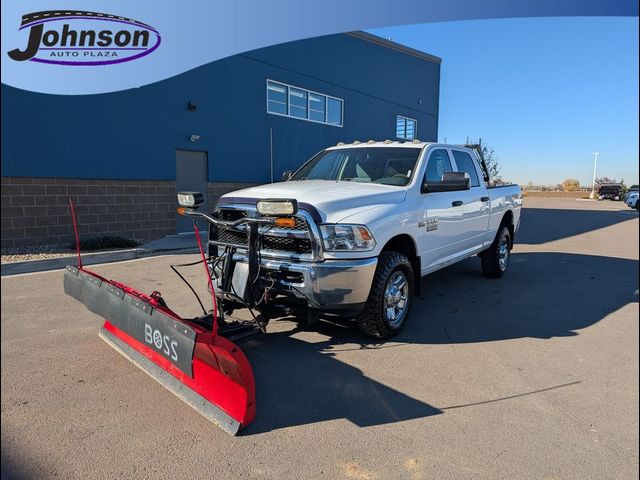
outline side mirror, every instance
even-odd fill
[[[432,192],[440,192],[470,190],[470,180],[468,175],[464,172],[445,172],[442,176],[442,181],[426,181],[423,185],[423,193]]]
[[[285,170],[282,175],[281,180],[282,181],[288,181],[293,175],[293,170]]]
[[[177,197],[178,205],[183,208],[196,209],[203,203],[204,199],[203,194],[199,192],[178,192]]]

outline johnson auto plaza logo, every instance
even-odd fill
[[[154,27],[132,19],[110,14],[72,10],[57,10],[32,13],[23,16],[19,31],[28,31],[25,48],[12,50],[7,52],[10,58],[16,61],[29,61],[59,65],[82,66],[109,65],[135,60],[150,54],[158,48],[161,42],[160,34]]]

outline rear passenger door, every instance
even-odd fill
[[[418,226],[419,230],[418,241],[422,264],[422,274],[435,269],[440,265],[455,258],[461,249],[462,238],[460,232],[464,214],[464,207],[461,200],[461,195],[468,192],[433,192],[421,193],[421,210],[418,214]],[[428,154],[425,172],[423,176],[422,185],[426,179],[434,182],[441,181],[443,173],[454,171],[450,156],[447,149],[435,147]]]
[[[468,151],[455,148],[451,150],[457,171],[468,173],[470,180],[470,190],[465,193],[464,212],[461,233],[464,238],[464,246],[463,250],[466,252],[481,248],[484,242],[488,226],[490,214],[490,204],[488,191],[483,178],[482,173],[476,160],[472,157]]]

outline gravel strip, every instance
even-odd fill
[[[56,245],[40,245],[40,246],[9,248],[2,249],[0,257],[0,261],[2,264],[28,261],[32,261],[49,259],[67,257],[74,257],[76,254],[74,250],[70,249],[66,246]],[[130,248],[108,248],[101,250],[96,250],[89,252],[82,253],[92,253],[114,251],[127,250]]]

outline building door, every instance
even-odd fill
[[[208,211],[208,203],[207,184],[208,176],[207,153],[202,151],[176,150],[176,188],[177,192],[184,191],[190,191],[201,192],[204,197],[204,202],[200,209],[206,212]],[[179,234],[193,232],[193,221],[189,218],[177,215],[177,231]],[[206,227],[203,222],[199,221],[198,225],[200,229],[206,231]]]

